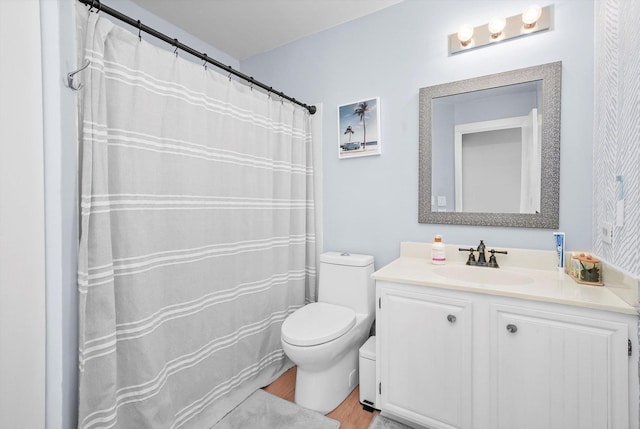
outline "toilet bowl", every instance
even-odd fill
[[[365,255],[353,255],[330,252],[320,256],[320,276],[318,302],[306,305],[292,314],[284,321],[281,331],[281,341],[284,352],[297,366],[295,402],[304,407],[325,414],[337,407],[358,384],[358,350],[367,339],[375,313],[374,306],[375,293],[373,280],[369,277],[373,271],[373,257]]]

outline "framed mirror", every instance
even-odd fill
[[[419,223],[543,228],[556,229],[559,221],[560,125],[561,90],[561,61],[537,66],[428,87],[420,89],[419,129]]]

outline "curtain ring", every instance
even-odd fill
[[[142,25],[140,20],[137,20],[138,28],[139,32],[138,33],[139,40],[140,42],[142,41],[141,36]]]
[[[271,99],[271,94],[273,90],[273,88],[271,87],[269,87],[268,94],[268,98]]]
[[[251,92],[253,90],[254,82],[254,78],[252,77],[250,77],[250,88]]]
[[[174,53],[177,58],[178,56],[178,40],[176,37],[174,40],[174,50],[173,54]]]
[[[203,56],[204,56],[203,60],[204,60],[203,66],[206,71],[207,69],[207,62],[208,62],[207,58],[208,58],[206,53],[204,53]]]

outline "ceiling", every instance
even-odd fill
[[[138,5],[235,58],[241,60],[286,44],[293,41],[358,18],[398,3],[403,0],[166,0],[132,0]]]

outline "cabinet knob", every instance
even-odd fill
[[[450,314],[447,316],[447,320],[451,323],[455,323],[457,319],[455,315]]]
[[[507,331],[510,333],[516,333],[517,331],[517,326],[513,324],[508,324],[506,327]]]

